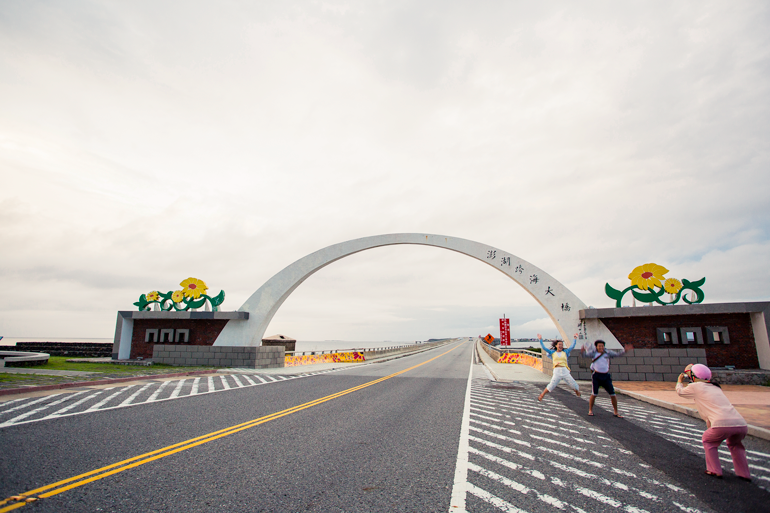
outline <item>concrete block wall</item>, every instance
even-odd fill
[[[651,349],[643,348],[634,350],[621,357],[612,358],[610,364],[610,371],[614,381],[657,381],[676,382],[678,376],[687,364],[694,363],[707,364],[706,352],[705,348],[689,348]],[[578,351],[573,351],[569,359],[572,376],[578,380],[591,380],[591,373],[590,368],[591,358],[582,357]]]
[[[553,363],[551,357],[544,351],[540,354],[542,354],[543,369],[543,373],[549,376],[553,376]],[[575,379],[581,379],[576,376],[573,369],[571,373]],[[570,357],[569,364],[571,369],[573,368],[572,364],[572,360]]]
[[[264,346],[252,347],[201,346],[193,345],[162,344],[155,344],[153,350],[153,362],[182,366],[210,366],[259,369],[264,368],[277,368],[284,367],[285,357],[285,351],[283,347],[268,347]]]

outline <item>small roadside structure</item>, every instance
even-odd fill
[[[296,339],[293,339],[280,334],[276,334],[262,339],[262,346],[280,346],[285,348],[285,352],[294,352],[296,345]]]
[[[26,366],[45,365],[48,361],[50,355],[45,353],[14,351],[0,351],[0,367],[19,367]]]

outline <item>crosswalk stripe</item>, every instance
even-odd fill
[[[508,468],[526,473],[540,480],[545,480],[545,475],[538,471],[533,469],[529,469],[521,465],[487,453],[479,450],[473,447],[469,447],[469,453],[475,454]]]
[[[76,414],[89,413],[96,411],[145,404],[246,387],[272,383],[279,383],[283,381],[312,376],[334,371],[330,370],[275,378],[266,379],[252,373],[253,379],[247,375],[230,374],[231,381],[223,375],[219,376],[222,388],[218,388],[213,376],[193,378],[192,382],[188,379],[177,380],[172,392],[167,397],[163,397],[166,389],[172,385],[172,381],[150,382],[137,389],[138,384],[128,385],[113,390],[117,387],[109,387],[99,390],[87,390],[74,393],[58,393],[36,398],[20,398],[0,403],[0,416],[5,416],[21,410],[25,413],[0,421],[0,428],[52,418]],[[51,408],[85,394],[89,394],[86,398],[74,404],[61,409],[50,415],[30,420],[25,420]],[[114,390],[110,395],[101,398],[98,402],[78,412],[70,411],[88,401],[97,399],[103,392]],[[120,403],[113,406],[105,406],[119,396],[134,390],[132,394]],[[150,394],[148,398],[140,402],[134,402],[141,394],[153,386],[157,387]],[[189,393],[184,394],[185,386],[191,382]],[[200,385],[203,382],[207,385],[203,390]],[[32,408],[36,405],[41,405],[37,408]]]
[[[99,391],[84,397],[77,401],[47,416],[46,418],[52,418],[60,416],[69,411],[86,402],[91,400],[102,393],[103,389]]]
[[[524,510],[522,510],[496,496],[471,484],[468,484],[467,492],[472,494],[484,501],[507,513],[529,513]]]
[[[147,403],[151,403],[156,401],[160,394],[164,389],[170,382],[168,381],[164,381],[150,396],[145,402]]]
[[[194,379],[191,391],[190,396],[193,396],[198,394],[200,379],[201,381],[201,377],[198,377]]]
[[[66,394],[66,396],[57,400],[29,411],[7,420],[0,424],[0,427],[4,427],[12,425],[24,419],[34,415],[51,407],[65,402],[73,398],[86,393],[86,390],[72,394]],[[34,403],[38,403],[40,401],[34,401]],[[60,396],[65,394],[56,394]]]
[[[543,494],[536,490],[521,484],[511,479],[469,462],[469,470],[473,471],[479,474],[499,482],[507,486],[507,487],[525,495],[531,492],[540,500],[553,507],[560,509],[564,509],[566,505],[565,503],[547,494]]]
[[[179,380],[176,386],[172,392],[169,398],[174,398],[178,397],[183,387],[187,380],[181,379],[183,380]]]
[[[120,406],[125,406],[130,405],[134,398],[135,398],[142,392],[151,386],[154,383],[148,383],[136,391],[121,403]]]
[[[506,432],[513,433],[520,435],[522,434],[522,432],[514,429],[500,427],[499,425],[490,424],[482,421],[471,418],[471,422],[491,428],[496,429],[505,429]],[[513,423],[506,421],[501,421],[506,424],[514,425]]]
[[[105,404],[115,397],[137,386],[138,385],[128,385],[130,386],[123,387],[100,401],[90,407],[87,411],[94,411],[100,408]]]
[[[0,413],[0,414],[4,414],[19,410],[32,405],[48,400],[52,397],[57,396],[63,394],[54,394],[50,396],[45,396],[40,398],[9,409]]]

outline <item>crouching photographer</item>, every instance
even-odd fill
[[[751,481],[745,450],[742,442],[748,431],[747,423],[732,405],[718,384],[711,382],[712,372],[707,366],[700,364],[690,364],[685,368],[684,372],[679,375],[676,390],[679,396],[690,398],[695,401],[696,406],[701,417],[706,423],[707,428],[702,437],[707,468],[706,475],[722,478],[722,470],[717,448],[726,440],[726,444],[730,451],[733,461],[736,475],[741,479],[747,481]],[[692,382],[685,386],[683,381],[686,376]]]

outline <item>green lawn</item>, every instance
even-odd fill
[[[65,361],[73,357],[50,356],[48,364],[31,367],[35,369],[66,370],[74,371],[101,372],[112,374],[117,373],[133,374],[154,371],[160,369],[166,372],[183,372],[191,370],[198,370],[216,367],[179,367],[166,364],[154,364],[149,366],[135,365],[124,365],[108,363],[95,363],[83,362],[73,363]]]
[[[18,387],[92,381],[104,379],[130,377],[137,377],[205,370],[214,370],[219,367],[198,366],[190,367],[175,366],[164,364],[155,364],[147,366],[133,365],[123,365],[107,363],[93,363],[83,362],[71,363],[66,361],[69,357],[61,357],[51,356],[47,364],[30,367],[27,369],[39,369],[94,372],[94,374],[86,376],[53,376],[34,374],[20,374],[3,372],[0,368],[0,388],[14,388]],[[25,367],[9,367],[9,369],[25,369]]]

